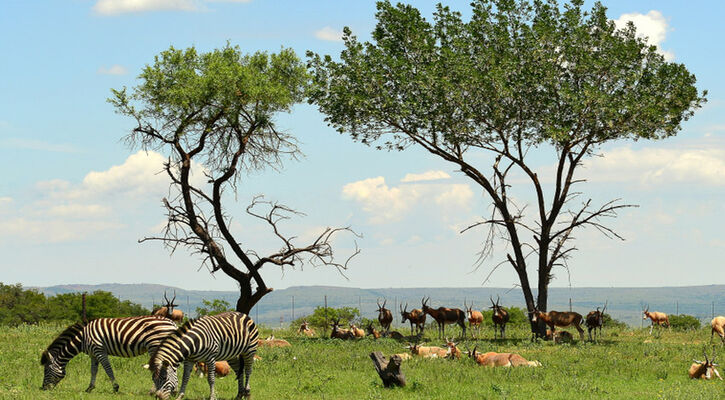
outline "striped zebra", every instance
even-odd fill
[[[91,357],[91,380],[86,392],[91,392],[94,388],[99,362],[103,367],[113,385],[114,392],[118,392],[119,386],[115,380],[108,356],[134,357],[147,352],[153,354],[165,337],[176,331],[177,327],[171,320],[162,317],[152,316],[122,318],[101,318],[90,321],[85,325],[78,323],[71,325],[60,334],[42,354],[41,363],[44,367],[43,390],[51,389],[63,379],[66,373],[66,366],[69,361],[82,351]],[[164,388],[170,391],[176,388],[178,381],[175,369],[170,368],[162,380],[154,380],[154,391]]]
[[[249,394],[250,390],[249,380],[258,342],[258,330],[254,322],[246,314],[235,312],[228,312],[211,316],[205,316],[195,320],[190,320],[162,342],[158,350],[152,355],[149,364],[155,379],[163,379],[164,372],[169,367],[176,367],[180,362],[184,361],[184,372],[178,399],[183,397],[194,363],[199,362],[205,362],[208,367],[208,381],[210,388],[210,400],[216,399],[214,384],[215,378],[215,362],[224,360],[228,362],[237,375],[238,385],[237,400]],[[162,399],[168,399],[169,391],[165,389],[157,392],[157,396]],[[243,369],[244,376],[240,375]]]

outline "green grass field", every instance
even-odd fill
[[[461,348],[477,346],[479,351],[517,352],[529,360],[539,360],[544,366],[537,368],[486,368],[476,365],[472,360],[416,359],[405,361],[402,368],[409,384],[403,388],[385,389],[374,370],[369,353],[378,349],[387,355],[404,351],[405,344],[388,339],[345,342],[323,338],[302,338],[285,331],[275,331],[276,337],[284,337],[293,344],[290,348],[260,349],[258,354],[264,359],[255,363],[251,381],[252,399],[602,399],[725,399],[725,381],[695,381],[688,378],[687,371],[693,358],[702,359],[703,346],[710,341],[709,331],[667,332],[650,336],[647,330],[605,331],[605,338],[599,343],[554,344],[550,342],[530,343],[527,330],[521,329],[508,332],[514,339],[499,343],[488,339],[462,342]],[[149,359],[145,356],[132,359],[112,358],[111,362],[120,388],[119,394],[113,394],[109,380],[101,368],[94,393],[84,393],[89,381],[89,358],[83,354],[69,362],[67,377],[52,391],[40,391],[43,369],[39,362],[40,354],[64,327],[59,324],[11,328],[4,327],[0,336],[0,399],[147,399],[151,384],[150,373],[142,367]],[[205,378],[192,377],[186,392],[186,399],[205,399],[210,392]],[[236,396],[236,382],[233,374],[217,381],[217,395],[221,400]],[[425,340],[433,345],[441,345],[442,341],[432,339],[428,331]],[[725,349],[718,344],[718,353],[724,353]],[[484,335],[487,339],[493,332],[488,330]]]

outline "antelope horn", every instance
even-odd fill
[[[377,303],[379,310],[381,307],[379,301],[379,297],[377,300],[376,298],[376,303]]]
[[[499,306],[500,296],[501,295],[497,295],[496,307],[497,306]]]
[[[602,310],[602,312],[603,314],[606,309],[608,303],[608,299],[607,301],[606,299],[605,304]]]

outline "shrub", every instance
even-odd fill
[[[328,327],[331,326],[334,319],[339,319],[341,327],[346,327],[351,322],[360,319],[360,313],[357,308],[349,307],[334,308],[328,307],[327,310],[327,319],[326,316],[325,307],[321,306],[317,306],[312,314],[298,318],[291,323],[291,327],[298,327],[306,320],[310,326],[316,329],[326,329],[326,320]]]
[[[614,328],[617,329],[625,329],[628,327],[627,324],[621,321],[615,319],[610,316],[612,315],[604,313],[603,318],[603,323],[605,328],[610,329]]]
[[[681,330],[696,330],[701,327],[701,323],[696,317],[689,315],[683,314],[678,315],[669,315],[670,326],[674,329]]]
[[[201,307],[197,307],[196,310],[197,317],[209,315],[216,315],[225,312],[230,311],[234,311],[234,308],[232,308],[230,303],[224,300],[216,299],[209,301],[204,299],[202,300],[203,306]]]

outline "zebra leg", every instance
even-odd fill
[[[105,371],[112,383],[114,392],[118,392],[120,384],[116,383],[112,368],[110,362],[106,353],[102,352],[95,356],[103,367]]]
[[[88,387],[86,390],[87,393],[90,393],[95,387],[95,382],[98,370],[98,365],[99,365],[98,361],[95,357],[91,357],[91,379]]]
[[[185,391],[186,387],[193,368],[193,362],[185,360],[183,364],[184,371],[182,379],[182,382],[177,399],[177,400],[181,400],[185,395]]]
[[[240,373],[242,368],[244,371],[244,386],[242,389],[242,379],[239,379],[239,392],[236,399],[240,399],[243,397],[249,396],[251,391],[250,384],[250,379],[252,371],[252,368],[256,351],[250,353],[244,354],[239,356],[240,364]]]
[[[213,360],[208,360],[207,365],[207,377],[208,383],[210,387],[210,395],[209,400],[216,400],[215,389],[215,360],[211,359]]]

